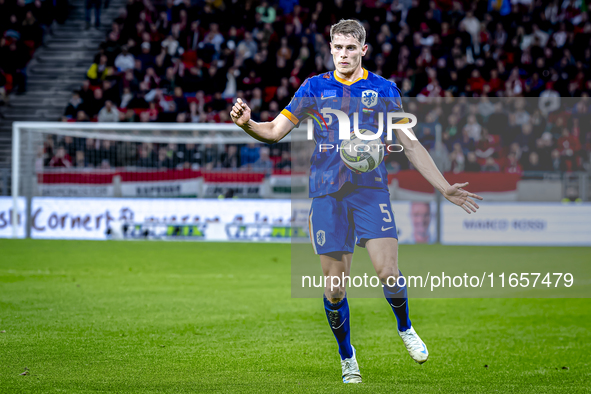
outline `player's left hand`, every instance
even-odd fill
[[[467,183],[459,184],[457,183],[448,187],[444,193],[444,197],[451,202],[463,208],[469,214],[476,211],[479,207],[477,203],[473,199],[483,200],[484,199],[480,196],[462,189],[470,183],[466,182]]]

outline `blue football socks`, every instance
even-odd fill
[[[350,330],[349,307],[348,302],[346,297],[337,303],[335,304],[331,303],[324,294],[324,305],[327,318],[338,344],[341,357],[341,359],[351,358],[353,355],[353,351],[350,340]]]
[[[405,331],[411,328],[411,322],[409,318],[409,312],[406,281],[404,281],[404,286],[400,287],[396,284],[390,288],[387,284],[383,285],[384,296],[392,308],[397,320],[399,331]],[[399,271],[400,277],[403,277],[402,273]],[[401,279],[397,283],[403,283]]]

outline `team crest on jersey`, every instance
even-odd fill
[[[362,92],[362,98],[361,100],[363,104],[366,108],[370,108],[376,105],[377,103],[378,94],[376,91],[372,90],[366,90]]]
[[[317,243],[319,246],[323,246],[324,245],[326,240],[325,235],[325,231],[321,230],[320,230],[316,232]]]

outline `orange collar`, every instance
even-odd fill
[[[346,85],[349,86],[363,79],[367,79],[368,75],[368,71],[367,70],[363,68],[363,73],[362,77],[359,78],[354,81],[348,81],[341,78],[337,76],[336,71],[333,71],[333,75],[335,79],[336,80],[341,83]]]

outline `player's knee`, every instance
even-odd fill
[[[325,290],[325,294],[328,300],[332,303],[337,303],[345,297],[346,291],[344,287],[336,287],[332,288],[328,286]]]
[[[380,279],[381,283],[387,285],[389,282],[390,284],[395,283],[398,279],[399,275],[399,271],[395,270],[391,267],[387,267],[382,269],[377,272],[378,278]]]

